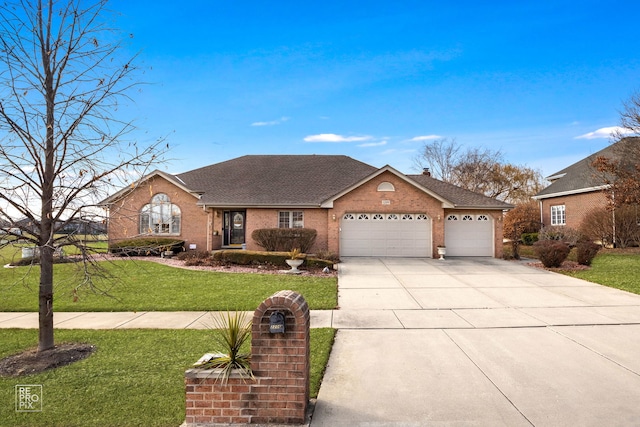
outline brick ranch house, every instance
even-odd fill
[[[607,207],[605,192],[608,188],[601,175],[591,166],[597,157],[615,158],[624,151],[627,144],[640,144],[640,137],[627,137],[557,172],[546,178],[552,183],[537,194],[532,198],[539,202],[541,217],[541,221],[545,227],[552,226],[566,226],[578,230],[582,222],[592,209]]]
[[[159,171],[152,172],[133,185],[123,189],[104,200],[103,204],[108,210],[108,234],[110,242],[147,235],[169,236],[184,239],[186,248],[210,250],[245,247],[250,250],[262,250],[251,238],[252,231],[262,228],[313,228],[318,232],[313,251],[326,251],[343,256],[437,257],[437,246],[446,245],[448,256],[502,256],[502,213],[513,206],[438,180],[428,175],[405,175],[389,166],[377,168],[348,157],[339,155],[248,155],[175,175]]]

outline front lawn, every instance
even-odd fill
[[[254,310],[265,299],[280,290],[293,290],[303,295],[311,309],[334,309],[337,304],[337,279],[333,277],[322,277],[264,274],[223,273],[219,272],[187,270],[146,261],[124,260],[100,263],[117,279],[97,280],[95,285],[112,297],[92,293],[87,286],[74,290],[83,280],[82,270],[76,264],[60,264],[55,266],[54,311],[217,311]],[[39,267],[0,268],[0,311],[38,311],[38,297]]]
[[[593,261],[590,269],[579,271],[560,271],[564,274],[596,283],[638,294],[640,294],[640,254],[636,253],[632,253],[618,252],[614,250],[609,250],[599,253]]]
[[[638,294],[640,294],[640,248],[628,248],[624,249],[601,249],[593,260],[590,268],[584,270],[558,269],[554,269],[553,271],[592,282]],[[533,246],[519,245],[519,253],[522,258],[530,258],[535,259],[536,255]],[[567,260],[575,262],[577,258],[575,247],[571,251]],[[511,244],[505,244],[504,249],[504,254],[511,254]]]
[[[85,360],[36,375],[18,378],[0,378],[0,426],[58,426],[62,427],[85,426],[168,426],[177,427],[184,421],[185,413],[184,371],[202,355],[213,350],[210,330],[57,330],[58,342],[85,342],[97,346],[96,352]],[[335,333],[334,329],[311,329],[311,396],[316,398]],[[38,330],[11,330],[0,330],[0,359],[33,346],[37,342]],[[15,385],[43,385],[42,412],[15,412]]]

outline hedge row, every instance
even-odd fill
[[[213,253],[213,259],[218,262],[239,265],[263,265],[286,266],[286,259],[290,258],[288,252],[269,252],[241,250],[222,250]],[[303,266],[312,267],[318,267],[322,268],[327,267],[332,268],[333,261],[309,257],[305,257]]]
[[[143,238],[139,238],[123,240],[119,242],[110,242],[109,247],[109,253],[125,256],[144,256],[159,255],[164,251],[171,251],[175,254],[184,251],[184,240],[180,240],[172,238],[148,237]]]

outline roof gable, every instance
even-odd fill
[[[108,205],[112,204],[132,191],[139,187],[144,183],[156,177],[160,177],[168,181],[182,190],[190,194],[196,198],[200,198],[198,192],[190,189],[186,185],[182,180],[175,176],[159,170],[155,170],[129,186],[123,188],[105,199],[98,204],[103,205]]]
[[[376,170],[369,175],[347,187],[323,202],[322,207],[329,208],[333,207],[333,202],[339,198],[345,195],[369,181],[382,174],[385,172],[389,172],[413,186],[416,187],[443,203],[443,205],[448,205],[448,201],[440,195],[420,185],[415,181],[410,179],[405,175],[388,165]]]

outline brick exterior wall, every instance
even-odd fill
[[[154,176],[131,191],[122,198],[110,206],[108,217],[108,230],[109,242],[116,242],[121,240],[140,236],[139,229],[139,213],[143,206],[149,203],[154,195],[164,193],[169,197],[172,203],[180,207],[181,211],[181,229],[179,234],[163,234],[158,236],[174,237],[185,241],[185,248],[189,248],[189,244],[195,244],[197,249],[206,249],[211,240],[207,232],[210,215],[200,207],[196,206],[197,198],[159,176]]]
[[[601,208],[606,206],[607,201],[604,193],[599,191],[584,193],[551,198],[541,200],[542,221],[545,227],[551,226],[551,206],[565,205],[566,226],[577,230],[588,213],[595,208]]]
[[[317,236],[316,241],[310,253],[327,250],[327,213],[326,209],[300,209],[292,208],[290,209],[247,209],[246,222],[246,238],[248,250],[264,250],[251,239],[251,235],[254,230],[264,228],[278,228],[279,211],[302,211],[304,218],[304,227],[317,230]]]
[[[265,300],[254,313],[252,327],[252,356],[251,367],[256,380],[248,380],[233,376],[225,385],[209,373],[193,369],[185,372],[186,396],[186,425],[239,424],[305,424],[309,400],[310,360],[310,314],[308,305],[301,295],[292,291],[280,291]],[[271,313],[276,310],[284,312],[286,317],[284,334],[273,334],[269,332],[269,320]]]

